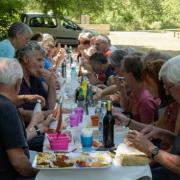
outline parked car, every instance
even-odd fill
[[[79,33],[81,33],[83,29],[75,23],[72,21],[62,16],[58,17],[55,16],[51,14],[37,13],[27,13],[21,15],[21,21],[29,25],[32,29],[34,33],[36,32],[47,33],[51,34],[61,42],[61,44],[73,45],[77,45],[78,43],[78,39]]]

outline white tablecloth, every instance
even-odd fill
[[[128,166],[130,167],[115,166],[113,165],[112,167],[105,169],[85,169],[57,170],[40,170],[35,180],[135,180],[139,178],[144,176],[148,176],[150,180],[152,178],[151,175],[150,169],[148,165],[146,166]]]

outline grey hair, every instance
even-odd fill
[[[109,59],[111,63],[117,66],[121,67],[121,65],[123,58],[127,55],[129,54],[125,51],[123,50],[118,49],[120,50],[115,50],[112,55]]]
[[[33,56],[35,52],[35,51],[39,51],[43,56],[45,56],[45,52],[41,45],[36,41],[30,41],[27,43],[21,48],[17,50],[15,58],[16,57],[20,63],[21,62],[22,62],[24,58],[24,56],[29,57]]]
[[[21,22],[16,22],[12,24],[8,30],[8,36],[9,38],[13,38],[16,37],[17,33],[18,33],[24,36],[28,35],[32,35],[33,34],[31,28],[27,25]]]
[[[162,65],[162,66],[159,73],[159,79],[165,78],[170,82],[174,84],[176,84],[180,83],[180,55],[177,56],[170,59]]]
[[[97,37],[96,35],[96,40],[100,40],[101,42],[109,45],[108,39],[104,36],[102,35],[98,35]]]
[[[22,79],[23,75],[23,71],[21,66],[17,60],[12,58],[0,58],[0,83],[10,85],[14,85],[17,81],[18,79]]]

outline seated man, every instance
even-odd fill
[[[17,97],[19,92],[20,86],[22,80],[23,74],[22,68],[16,60],[2,58],[0,65],[0,179],[4,180],[8,179],[9,180],[14,180],[20,176],[30,177],[31,176],[35,176],[37,172],[32,166],[29,160],[29,152],[28,145],[26,139],[26,133],[23,122],[18,111],[13,103]]]
[[[89,79],[92,84],[101,84],[99,83],[103,84],[107,84],[107,81],[110,76],[115,75],[117,74],[113,71],[113,70],[111,65],[109,63],[107,59],[102,53],[97,52],[95,53],[90,57],[89,62],[91,66],[92,69],[88,76]],[[97,78],[98,75],[100,75],[102,76]]]

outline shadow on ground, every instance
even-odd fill
[[[157,49],[152,48],[144,46],[136,46],[122,45],[114,45],[117,46],[119,48],[125,48],[129,47],[137,49],[137,51],[144,52],[146,53],[147,52],[151,50],[157,50]],[[165,50],[159,50],[158,51],[168,54],[173,57],[179,55],[180,55],[180,51]]]

